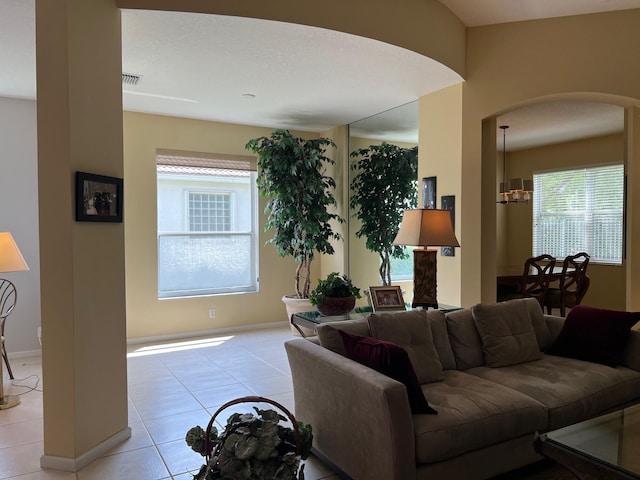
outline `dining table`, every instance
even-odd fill
[[[497,284],[498,298],[502,295],[515,292],[519,292],[522,282],[524,263],[523,265],[497,266]],[[563,265],[555,265],[550,273],[550,282],[559,281],[562,275]],[[536,268],[531,268],[529,273],[532,275],[538,274]],[[567,272],[574,271],[570,267]]]

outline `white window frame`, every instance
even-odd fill
[[[532,256],[548,254],[560,259],[584,251],[590,255],[590,262],[611,265],[621,265],[624,257],[625,225],[624,227],[625,178],[624,165],[620,163],[541,172],[534,172]],[[563,197],[570,199],[578,196],[561,188],[568,188],[570,177],[578,174],[585,177],[584,188],[584,198],[580,198],[575,204],[575,208],[565,211],[559,211],[559,207],[553,208],[553,198],[559,199],[558,205],[563,204]],[[582,224],[584,225],[583,239],[572,241],[571,229]],[[593,200],[608,196],[612,199],[606,206],[600,201],[601,209]],[[602,174],[609,175],[607,184],[595,184],[598,178],[602,179]],[[567,177],[567,182],[543,186],[543,182],[557,181]],[[598,247],[606,241],[610,244],[619,238],[619,245]],[[599,225],[602,232],[606,232],[608,239],[597,234]],[[544,194],[553,196],[550,203],[545,203]],[[549,190],[556,187],[557,191]]]
[[[164,299],[237,293],[249,293],[259,291],[258,222],[258,195],[256,183],[256,160],[252,157],[198,153],[164,150],[157,150],[156,154],[158,162],[158,174],[162,176],[161,166],[182,169],[182,173],[187,177],[195,175],[206,175],[207,169],[226,170],[230,171],[237,170],[248,171],[251,186],[249,190],[251,210],[251,230],[236,231],[237,226],[233,214],[237,204],[234,192],[218,188],[184,188],[182,195],[183,200],[181,226],[171,231],[158,231],[157,257],[158,267],[158,299]],[[161,290],[161,278],[162,252],[163,238],[168,240],[171,236],[176,240],[183,239],[185,244],[190,244],[189,238],[199,241],[203,239],[216,237],[227,238],[240,238],[244,237],[248,239],[250,255],[249,264],[250,271],[248,276],[251,280],[246,284],[223,287],[216,287],[189,289]],[[223,194],[231,194],[231,227],[230,231],[206,232],[190,231],[189,212],[189,192]],[[193,250],[184,253],[194,255]],[[222,259],[217,262],[226,261]]]

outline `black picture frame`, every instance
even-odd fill
[[[119,178],[77,171],[76,174],[76,213],[75,217],[76,221],[85,222],[113,222],[118,223],[122,222],[123,202],[123,179]]]
[[[451,216],[452,226],[455,234],[455,196],[453,195],[441,196],[441,209],[449,211]],[[455,247],[446,246],[441,248],[441,256],[448,256],[450,257],[455,256]]]
[[[423,208],[430,209],[436,209],[436,192],[437,180],[435,176],[430,177],[426,177],[422,179],[423,198]]]

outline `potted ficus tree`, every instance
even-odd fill
[[[357,173],[351,183],[350,207],[354,212],[353,216],[362,223],[355,234],[357,238],[366,237],[366,249],[378,253],[380,260],[379,275],[383,285],[391,285],[391,258],[408,258],[402,246],[391,245],[398,231],[404,210],[417,207],[417,193],[418,147],[405,148],[384,142],[379,145],[374,145],[353,151],[350,156],[358,159],[351,164],[351,169]]]
[[[258,155],[258,165],[257,186],[260,194],[269,198],[265,211],[269,215],[264,230],[274,230],[274,236],[269,240],[281,256],[293,256],[297,264],[294,282],[295,294],[282,297],[286,305],[288,299],[308,299],[310,288],[310,267],[316,253],[333,254],[335,250],[330,240],[339,240],[342,236],[333,230],[332,222],[345,222],[338,214],[330,210],[337,204],[332,191],[336,187],[334,179],[326,174],[326,166],[336,163],[325,154],[327,147],[335,147],[334,141],[327,138],[307,139],[296,137],[287,130],[275,129],[269,137],[261,137],[250,140],[245,147]]]

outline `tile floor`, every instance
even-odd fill
[[[12,366],[16,380],[12,382],[5,371],[5,394],[21,395],[21,405],[0,411],[0,479],[27,480],[112,480],[121,479],[152,480],[190,480],[202,463],[203,458],[188,447],[184,441],[185,431],[198,424],[204,428],[219,406],[232,399],[247,395],[261,395],[277,401],[295,414],[290,373],[283,342],[292,337],[290,329],[285,327],[156,344],[130,346],[128,355],[129,423],[132,429],[132,437],[75,474],[40,469],[39,464],[43,449],[41,358],[13,359]],[[307,480],[339,479],[335,474],[315,457],[306,460],[305,475]],[[231,407],[219,416],[224,421],[232,411],[250,411],[252,405],[244,404]]]

